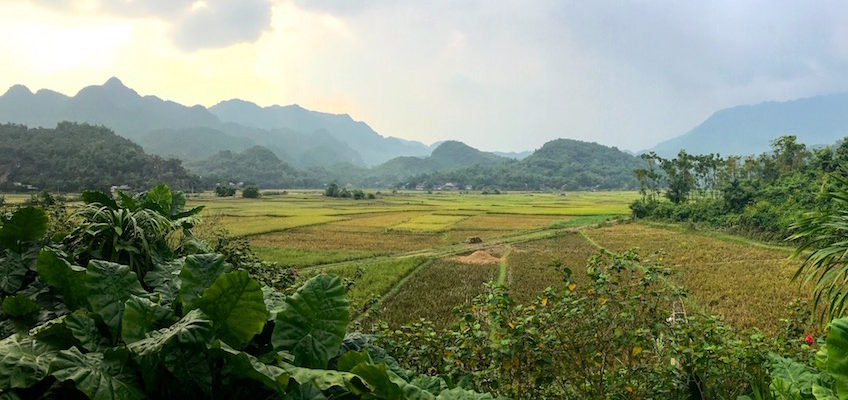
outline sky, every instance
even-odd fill
[[[635,151],[648,148],[661,141],[684,133],[723,107],[848,91],[848,1],[721,1],[699,2],[660,1],[468,0],[464,1],[378,0],[373,1],[283,0],[0,0],[0,88],[22,83],[34,91],[44,87],[71,95],[87,85],[101,84],[114,75],[141,94],[151,94],[188,105],[210,105],[236,97],[262,105],[295,104],[318,111],[345,113],[365,122],[382,134],[430,143],[451,138],[484,150],[518,151],[539,148],[544,142],[561,137],[591,141]]]

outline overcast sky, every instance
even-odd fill
[[[736,105],[848,91],[848,2],[728,1],[692,2],[668,1],[464,1],[156,0],[0,1],[0,88],[22,83],[34,90],[47,87],[71,95],[86,85],[101,84],[114,75],[137,91],[184,103],[211,106],[223,99],[240,98],[263,105],[296,103],[312,110],[350,114],[381,133],[426,142],[456,139],[485,150],[531,150],[556,137],[578,138],[637,151],[688,131],[718,109]]]

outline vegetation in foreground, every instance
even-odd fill
[[[245,254],[221,254],[191,233],[200,209],[185,209],[185,196],[162,185],[133,197],[118,193],[117,200],[98,192],[83,192],[84,205],[71,217],[75,225],[70,231],[57,230],[41,207],[23,207],[3,216],[0,229],[2,313],[0,317],[0,394],[5,398],[80,398],[109,399],[172,398],[375,398],[458,399],[490,397],[461,389],[444,380],[403,370],[383,349],[372,344],[368,337],[345,334],[350,314],[344,287],[337,276],[320,274],[294,289],[277,280],[277,288],[261,285],[251,274],[258,266],[241,262]]]

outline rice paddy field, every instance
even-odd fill
[[[382,194],[371,200],[331,199],[316,191],[303,191],[257,199],[217,198],[211,195],[191,196],[190,205],[204,205],[206,219],[227,229],[231,234],[246,238],[261,257],[282,267],[295,267],[302,279],[324,272],[355,280],[348,292],[354,316],[363,327],[380,321],[395,327],[425,317],[439,326],[447,326],[457,319],[456,309],[480,294],[487,282],[505,285],[516,302],[529,302],[549,287],[561,284],[561,277],[551,264],[555,260],[572,269],[576,283],[586,282],[585,261],[603,249],[614,253],[637,247],[641,255],[662,254],[664,263],[674,269],[674,282],[688,288],[687,308],[712,312],[739,328],[758,328],[770,335],[777,331],[791,301],[804,293],[790,280],[797,265],[787,260],[790,253],[786,248],[767,246],[730,236],[690,231],[677,227],[628,222],[628,204],[639,195],[631,192],[543,193],[513,193],[497,195],[409,192]]]

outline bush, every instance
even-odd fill
[[[232,186],[226,185],[216,185],[215,192],[217,197],[230,197],[235,196],[236,192],[236,188]]]
[[[736,333],[713,317],[695,314],[685,319],[667,319],[686,293],[668,283],[671,271],[655,259],[644,261],[631,251],[619,256],[606,254],[594,257],[586,268],[591,280],[586,287],[571,281],[571,271],[555,264],[563,273],[563,285],[556,289],[549,289],[529,305],[516,305],[504,287],[491,285],[467,307],[460,310],[462,317],[457,326],[441,331],[434,330],[431,323],[424,321],[394,330],[384,329],[379,343],[399,357],[400,366],[418,371],[428,371],[448,376],[455,382],[469,382],[476,390],[489,391],[511,399],[562,398],[582,399],[625,398],[734,398],[749,391],[747,383],[764,374],[762,364],[770,347],[756,331],[740,341]]]
[[[245,198],[260,198],[261,194],[258,187],[254,185],[250,185],[246,187],[245,187],[242,192],[242,197]]]

